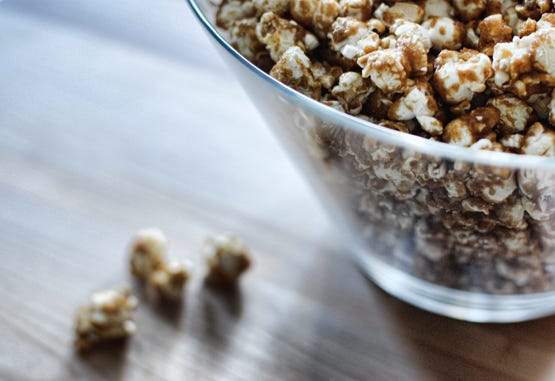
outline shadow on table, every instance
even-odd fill
[[[460,321],[433,314],[419,309],[403,302],[385,293],[368,280],[368,286],[386,312],[398,336],[406,345],[413,359],[435,379],[444,380],[543,380],[553,371],[555,354],[555,316],[520,323],[504,324],[483,324]]]
[[[130,345],[129,340],[113,340],[106,342],[100,343],[96,345],[88,351],[84,352],[76,352],[74,355],[79,365],[89,369],[91,374],[96,374],[98,379],[107,379],[116,381],[123,378],[126,361],[126,354]]]
[[[291,324],[304,325],[303,334],[299,331],[293,334],[283,333],[288,341],[301,348],[301,352],[290,354],[287,349],[275,345],[274,354],[281,366],[292,371],[293,379],[314,378],[337,378],[383,380],[519,380],[543,380],[555,371],[555,316],[522,323],[508,324],[479,324],[455,320],[430,313],[411,306],[385,293],[366,278],[353,261],[323,254],[318,260],[313,262],[296,288],[313,307],[301,311],[293,309],[278,329],[282,332],[292,331]],[[319,276],[307,276],[308,272]]]

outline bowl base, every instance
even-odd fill
[[[509,323],[529,320],[549,315],[555,313],[555,291],[550,292],[516,295],[497,295],[463,291],[436,285],[408,274],[390,265],[361,249],[356,252],[357,259],[361,267],[374,283],[388,293],[412,305],[437,314],[461,320],[484,323],[488,322]]]

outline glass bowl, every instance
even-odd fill
[[[555,159],[470,149],[433,141],[386,128],[343,113],[309,98],[287,87],[253,65],[233,48],[213,23],[216,7],[209,0],[187,0],[224,60],[237,76],[252,101],[312,185],[363,269],[376,284],[389,293],[411,304],[438,314],[473,322],[516,322],[555,313]]]

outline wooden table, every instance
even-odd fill
[[[555,317],[513,325],[477,325],[432,315],[393,299],[367,281],[347,254],[305,182],[275,141],[209,43],[182,0],[85,1],[63,0],[5,0],[0,3],[0,298],[0,380],[377,380],[555,380]],[[125,345],[107,346],[82,357],[75,354],[72,347],[73,314],[93,290],[130,283],[125,248],[137,228],[153,225],[161,227],[171,239],[171,255],[199,260],[199,249],[207,235],[232,230],[249,241],[256,262],[236,293],[219,293],[203,288],[200,273],[189,285],[184,305],[173,308],[157,305],[135,284],[141,303],[136,315],[138,334]]]

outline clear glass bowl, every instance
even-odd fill
[[[226,62],[235,73],[263,117],[280,139],[317,192],[324,207],[330,214],[363,268],[376,284],[391,294],[418,307],[450,317],[477,322],[511,322],[531,319],[555,312],[555,159],[487,151],[478,151],[437,142],[385,128],[345,114],[311,99],[287,87],[259,69],[235,51],[212,23],[216,8],[207,0],[188,0],[191,7]]]

